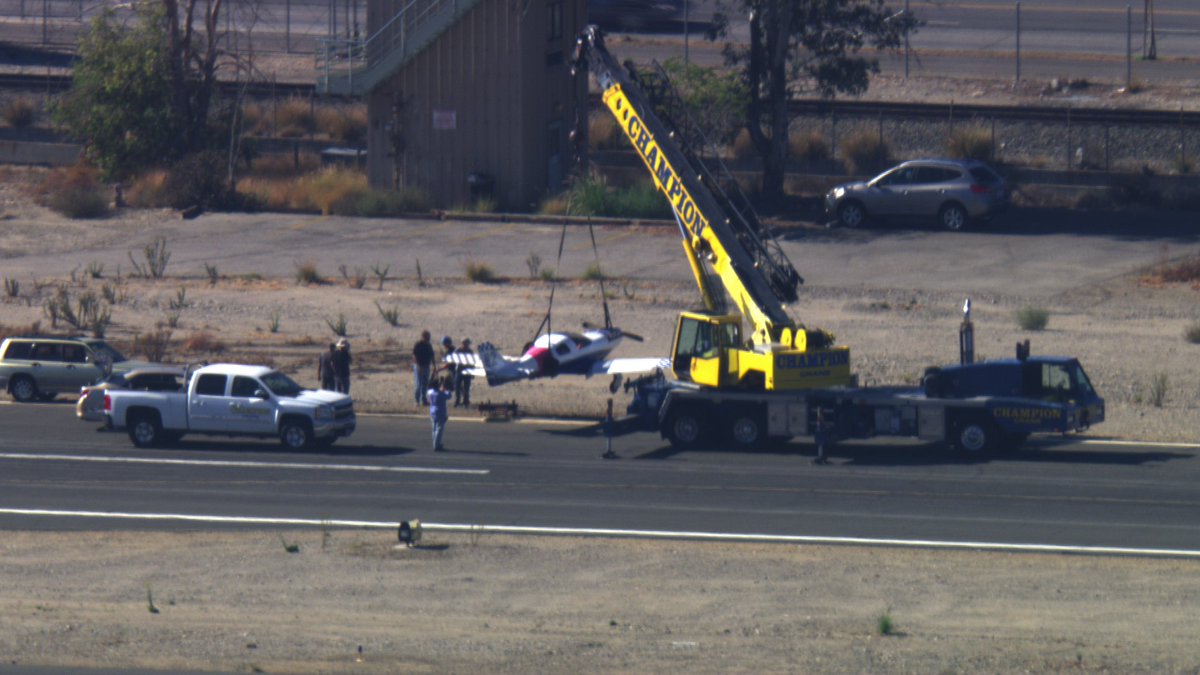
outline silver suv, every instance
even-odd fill
[[[136,367],[146,364],[129,360],[101,339],[64,337],[23,336],[6,338],[0,345],[0,389],[7,390],[17,402],[51,401],[60,393],[78,393],[81,387],[98,381],[114,372],[126,372]]]
[[[946,230],[962,230],[971,220],[987,218],[1006,209],[1010,200],[1009,189],[1004,180],[985,163],[972,160],[922,159],[905,162],[868,181],[839,185],[828,192],[825,199],[826,215],[845,227],[859,227],[872,218],[903,218],[936,219]]]

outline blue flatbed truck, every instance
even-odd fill
[[[634,390],[633,401],[617,428],[625,430],[657,431],[676,447],[687,448],[717,443],[748,449],[781,442],[796,436],[821,436],[824,443],[881,437],[907,437],[929,442],[945,443],[971,457],[1020,447],[1032,433],[1076,433],[1104,420],[1105,406],[1077,359],[1057,356],[1030,356],[1018,346],[1018,357],[928,369],[920,386],[836,387],[798,391],[719,390],[670,379],[660,373],[629,382],[627,388]]]

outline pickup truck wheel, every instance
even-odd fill
[[[968,419],[957,424],[954,433],[953,442],[956,449],[965,455],[971,457],[981,457],[987,455],[992,449],[997,439],[996,437],[998,433],[990,423],[984,421]]]
[[[755,449],[763,445],[766,437],[764,424],[761,416],[751,409],[737,411],[730,416],[727,428],[730,440],[736,449]]]
[[[128,434],[133,444],[137,447],[152,447],[159,444],[163,439],[163,431],[160,423],[152,414],[139,414],[128,426]]]
[[[684,449],[697,447],[700,443],[705,431],[701,416],[697,410],[693,408],[684,407],[669,414],[665,422],[664,429],[667,438],[673,447]]]
[[[29,376],[20,376],[13,379],[10,385],[10,392],[14,400],[24,403],[28,403],[34,401],[38,393],[36,384]]]
[[[309,448],[312,443],[312,433],[307,424],[298,421],[288,420],[282,424],[280,431],[280,439],[283,446],[291,450],[304,450]]]

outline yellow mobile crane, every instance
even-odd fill
[[[703,387],[757,391],[792,390],[852,385],[848,347],[833,345],[833,336],[824,330],[807,328],[787,315],[786,304],[797,300],[797,287],[803,282],[771,231],[762,223],[728,171],[720,181],[688,146],[675,126],[665,119],[665,111],[655,112],[633,70],[622,68],[605,48],[601,32],[591,25],[578,37],[574,72],[591,71],[602,91],[602,99],[650,172],[657,187],[668,199],[680,229],[683,245],[704,302],[704,311],[684,311],[678,318],[671,364],[677,379]],[[743,321],[748,322],[752,332],[747,340],[743,336]],[[726,293],[739,311],[727,312]]]

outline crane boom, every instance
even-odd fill
[[[759,219],[734,181],[720,182],[694,153],[662,111],[656,111],[633,71],[622,67],[608,51],[598,28],[590,25],[578,36],[574,70],[587,68],[599,83],[603,102],[641,158],[656,185],[669,202],[679,225],[686,254],[706,305],[707,313],[682,313],[676,333],[673,363],[676,376],[705,386],[771,389],[837,386],[851,383],[848,348],[832,346],[833,335],[819,329],[808,329],[794,321],[787,312],[787,303],[796,302],[801,278],[770,231]],[[718,292],[709,280],[710,269],[741,314],[719,314]],[[743,316],[754,330],[749,341],[741,340],[741,321]]]

